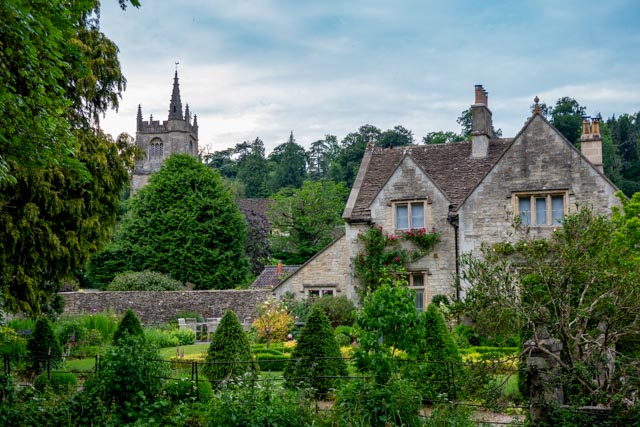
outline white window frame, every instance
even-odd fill
[[[422,312],[422,311],[426,310],[428,298],[427,291],[427,272],[407,272],[406,277],[409,288],[410,288],[417,292],[422,292],[423,297],[422,300],[422,307],[418,307],[416,303],[416,306],[417,310]],[[422,278],[422,284],[416,284],[415,280],[416,276]],[[417,293],[416,295],[416,301],[417,303]]]
[[[536,191],[532,192],[519,192],[513,194],[513,207],[516,218],[520,217],[520,200],[525,199],[529,199],[529,224],[522,222],[522,224],[531,227],[556,227],[562,225],[562,220],[568,213],[568,191]],[[553,199],[561,196],[563,207],[562,217],[558,222],[558,218],[554,218],[553,213]],[[538,217],[536,203],[540,199],[545,199],[545,217],[542,222]]]
[[[392,217],[394,229],[398,231],[410,231],[408,230],[427,228],[427,218],[428,200],[403,200],[401,201],[397,201],[392,204],[393,213]],[[398,216],[397,212],[399,206],[407,206],[407,228],[398,228]],[[421,204],[423,209],[422,218],[422,224],[418,226],[413,224],[412,211],[412,206],[419,205],[417,204]]]

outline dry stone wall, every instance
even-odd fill
[[[245,320],[253,321],[257,316],[256,306],[265,300],[271,292],[262,290],[217,290],[215,291],[175,291],[153,292],[132,291],[122,292],[65,292],[60,294],[65,300],[65,307],[64,314],[73,315],[111,310],[118,313],[123,313],[128,309],[133,310],[143,324],[160,324],[175,319],[176,315],[186,311],[200,313],[204,318],[211,317],[221,317],[228,310],[233,310],[241,322]]]

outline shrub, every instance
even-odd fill
[[[443,304],[447,307],[450,303],[448,296],[443,294],[438,294],[434,295],[431,302],[437,306],[441,305],[439,304]]]
[[[14,329],[4,326],[0,326],[0,355],[19,356],[27,355],[27,342],[24,338],[20,337]]]
[[[255,358],[261,371],[283,371],[285,367],[286,363],[290,358],[290,356],[280,353],[281,354],[261,353],[256,353]]]
[[[253,322],[253,326],[258,332],[258,336],[265,341],[268,348],[272,340],[278,342],[285,340],[288,334],[291,330],[294,324],[294,319],[292,315],[288,313],[283,303],[271,297],[258,306],[258,318]]]
[[[213,386],[217,388],[227,381],[236,379],[254,368],[252,360],[252,356],[250,344],[244,331],[234,312],[230,310],[225,313],[221,320],[213,336],[207,352],[206,363],[203,372],[207,378],[211,381]]]
[[[345,296],[336,297],[332,296],[326,296],[316,300],[313,305],[322,309],[330,320],[332,327],[336,327],[342,325],[351,326],[355,321],[355,308],[354,303]]]
[[[335,339],[338,346],[339,347],[347,346],[351,344],[352,341],[350,336],[348,336],[344,334],[335,334]]]
[[[285,383],[289,388],[296,387],[302,383],[306,387],[312,387],[317,395],[324,395],[337,384],[336,377],[348,375],[345,361],[341,357],[339,348],[335,340],[333,330],[326,315],[320,308],[315,307],[300,335],[296,347],[292,353],[291,358],[287,363],[284,370]]]
[[[178,291],[184,289],[182,283],[164,274],[146,270],[141,272],[126,272],[116,275],[106,288],[107,291]]]
[[[397,375],[392,375],[387,383],[382,385],[360,379],[352,381],[337,391],[332,413],[332,421],[338,425],[365,425],[375,427],[384,427],[389,425],[416,426],[421,426],[422,422],[419,416],[421,401],[420,395],[413,385],[413,381]]]
[[[164,378],[169,375],[169,366],[159,356],[156,348],[143,340],[142,336],[125,334],[117,341],[117,345],[110,347],[101,359],[99,374],[91,377],[85,382],[85,388],[87,392],[108,405],[114,404],[113,407],[124,421],[134,421],[143,407],[157,398],[162,387]]]
[[[29,337],[27,346],[32,362],[32,368],[37,374],[47,369],[47,360],[51,368],[57,367],[62,360],[62,349],[54,333],[50,321],[46,318],[39,318],[36,323],[34,331]]]
[[[144,340],[144,333],[141,325],[139,320],[135,314],[132,310],[127,310],[124,316],[120,322],[117,329],[114,333],[113,342],[114,345],[119,345],[119,342],[126,337],[135,336],[141,338],[141,340]]]
[[[78,383],[75,375],[70,373],[55,372],[50,374],[50,380],[48,377],[47,373],[42,373],[36,377],[34,384],[34,388],[43,393],[47,387],[56,393],[61,394],[68,394],[76,391]]]
[[[210,383],[206,381],[195,382],[185,378],[181,378],[176,380],[171,380],[165,383],[163,390],[163,394],[173,402],[205,402],[210,400],[213,396],[212,388]]]
[[[436,305],[431,303],[423,314],[425,322],[426,334],[420,356],[425,361],[414,366],[408,366],[407,370],[410,376],[416,376],[421,378],[420,385],[420,391],[424,399],[432,401],[441,399],[449,394],[449,376],[452,370],[460,371],[462,360],[453,339],[447,329],[443,318]]]

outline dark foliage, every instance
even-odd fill
[[[27,346],[32,362],[32,368],[34,372],[39,373],[47,370],[47,366],[54,368],[58,366],[62,360],[62,348],[55,335],[50,321],[46,318],[39,318],[36,323],[33,333],[30,335]]]
[[[132,310],[127,310],[114,333],[113,342],[114,345],[119,345],[130,337],[136,337],[143,341],[144,341],[144,333],[140,321]]]

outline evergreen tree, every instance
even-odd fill
[[[338,384],[338,380],[334,377],[342,377],[347,375],[347,367],[345,361],[341,358],[341,354],[335,339],[333,329],[328,318],[320,307],[314,307],[313,311],[307,319],[306,323],[300,334],[297,344],[283,372],[287,387],[293,388],[301,386],[314,388],[316,395],[324,395]]]
[[[144,341],[144,334],[141,323],[133,311],[129,309],[122,318],[114,334],[113,340],[113,344],[117,346],[123,343],[123,342],[131,337],[136,337],[143,341]]]
[[[447,328],[443,317],[435,304],[431,303],[423,314],[426,334],[421,346],[420,357],[425,363],[417,367],[418,372],[411,373],[420,377],[420,390],[424,400],[434,400],[449,393],[450,373],[460,370],[462,361],[455,343]]]
[[[274,164],[275,172],[271,186],[272,192],[276,192],[282,188],[290,187],[293,188],[299,188],[302,184],[306,176],[306,169],[307,163],[306,152],[304,148],[296,143],[292,131],[288,141],[276,147],[269,157]]]
[[[34,330],[27,343],[27,347],[31,358],[31,366],[34,372],[39,373],[47,369],[47,363],[51,369],[58,366],[62,359],[62,348],[54,333],[51,323],[47,318],[41,317],[36,322]]]
[[[130,201],[130,208],[122,222],[111,249],[120,253],[125,261],[124,270],[138,271],[151,270],[166,274],[184,283],[189,282],[195,284],[196,289],[224,289],[233,288],[244,283],[248,272],[248,262],[245,255],[245,245],[247,230],[245,220],[229,193],[223,188],[220,177],[215,171],[203,165],[195,158],[186,154],[171,155],[159,171],[151,176],[148,184],[139,191]],[[106,277],[105,268],[93,268]]]
[[[250,344],[244,331],[234,312],[229,309],[224,315],[219,324],[214,334],[211,342],[208,348],[206,359],[207,364],[204,368],[204,374],[211,382],[214,387],[219,387],[229,381],[255,369],[252,358],[252,354]]]
[[[264,143],[260,138],[256,138],[249,146],[248,154],[245,154],[242,158],[238,160],[238,172],[237,177],[245,186],[245,196],[248,198],[263,198],[269,195],[268,187],[269,167],[265,155]]]

